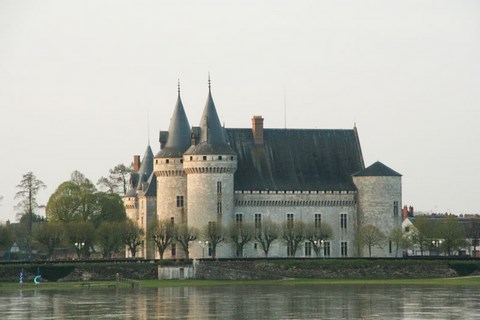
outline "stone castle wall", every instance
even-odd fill
[[[287,221],[287,214],[293,214],[294,221],[301,220],[307,224],[315,224],[315,214],[321,214],[321,222],[329,225],[333,232],[333,237],[328,240],[330,248],[330,257],[341,257],[341,242],[347,242],[347,256],[357,256],[357,249],[355,243],[356,219],[355,193],[341,192],[254,192],[241,192],[237,191],[235,195],[235,214],[242,214],[242,221],[254,223],[256,213],[260,214],[262,220],[272,220],[280,225]],[[287,257],[287,250],[285,242],[280,238],[273,243],[268,257]],[[245,246],[244,257],[260,257],[265,256],[259,245],[253,241]],[[305,248],[303,244],[297,251],[295,257],[306,257]],[[346,228],[341,227],[341,214],[346,214],[347,220]],[[315,252],[311,249],[310,255],[315,257]],[[320,256],[325,255],[322,247]]]
[[[194,155],[194,156],[184,156],[184,168],[187,175],[187,189],[188,225],[203,231],[210,221],[226,226],[232,221],[234,209],[233,176],[236,169],[236,158],[228,155]],[[193,242],[190,248],[190,258],[202,258],[208,249],[205,245],[197,242]],[[232,257],[232,249],[220,245],[217,249],[217,257]]]
[[[401,177],[397,176],[379,177],[362,177],[354,177],[354,182],[358,190],[358,220],[359,226],[370,224],[377,226],[387,237],[393,228],[401,226],[401,214],[402,202]],[[391,257],[395,256],[395,250],[390,251],[390,245],[386,239],[382,248],[374,247],[372,251],[372,256],[382,256]],[[363,257],[369,254],[364,247]]]

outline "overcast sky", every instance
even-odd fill
[[[49,187],[38,194],[39,204],[46,204],[50,194],[77,169],[95,182],[117,163],[130,163],[134,154],[143,154],[150,139],[154,153],[159,151],[158,130],[167,130],[176,99],[178,77],[181,83],[182,99],[191,125],[197,126],[207,97],[207,75],[211,73],[213,97],[221,120],[228,127],[250,127],[252,115],[264,115],[266,128],[292,128],[330,128],[351,129],[356,122],[366,166],[379,160],[403,175],[403,203],[424,211],[463,213],[480,213],[479,189],[480,167],[480,0],[378,1],[278,1],[134,1],[0,0],[0,165],[2,172],[0,179],[0,221],[15,220],[14,197],[23,174],[31,171]]]

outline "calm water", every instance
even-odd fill
[[[0,292],[0,319],[457,319],[480,319],[480,289],[469,287],[384,286],[231,286],[229,287],[194,287],[147,289],[103,289],[59,290]]]

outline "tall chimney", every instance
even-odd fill
[[[252,121],[252,128],[255,145],[263,145],[264,142],[263,127],[264,118],[261,116],[253,116]]]
[[[140,155],[134,155],[133,166],[133,170],[136,172],[138,172],[140,167]]]

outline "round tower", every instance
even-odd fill
[[[131,175],[130,180],[130,188],[124,197],[124,205],[127,217],[146,232],[149,224],[156,216],[156,203],[155,199],[156,193],[156,182],[153,173],[153,154],[150,146],[148,146],[140,163],[139,156],[135,156],[134,161],[134,171]],[[153,258],[154,248],[150,240],[145,236],[142,240],[142,244],[137,253],[137,257]],[[125,250],[128,258],[130,255],[129,250]]]
[[[183,153],[187,150],[190,145],[190,126],[181,100],[179,87],[177,102],[170,123],[165,145],[158,154],[154,157],[154,169],[157,180],[157,218],[160,220],[168,220],[176,224],[187,224],[187,177],[183,168]],[[184,258],[181,246],[172,243],[172,248],[165,251],[164,258]]]
[[[214,254],[211,241],[205,234],[205,229],[209,226],[215,225],[225,227],[233,220],[234,210],[234,174],[237,168],[237,155],[229,145],[226,137],[225,130],[221,125],[212,97],[209,84],[209,92],[198,130],[192,130],[192,146],[184,153],[184,169],[187,175],[187,181],[188,225],[200,229],[201,235],[199,241],[193,243],[190,252],[190,258],[208,258],[214,255],[218,258],[233,256],[233,250],[224,241],[217,246]]]
[[[365,225],[374,225],[387,237],[380,246],[372,247],[372,256],[381,257],[393,257],[397,254],[401,255],[401,249],[397,251],[394,244],[387,239],[392,229],[401,227],[402,218],[400,210],[402,204],[401,175],[380,162],[376,162],[367,168],[353,175],[353,181],[357,189],[357,210],[358,214],[357,221],[358,225],[357,232]],[[368,256],[368,248],[364,247],[359,250],[360,256]]]

